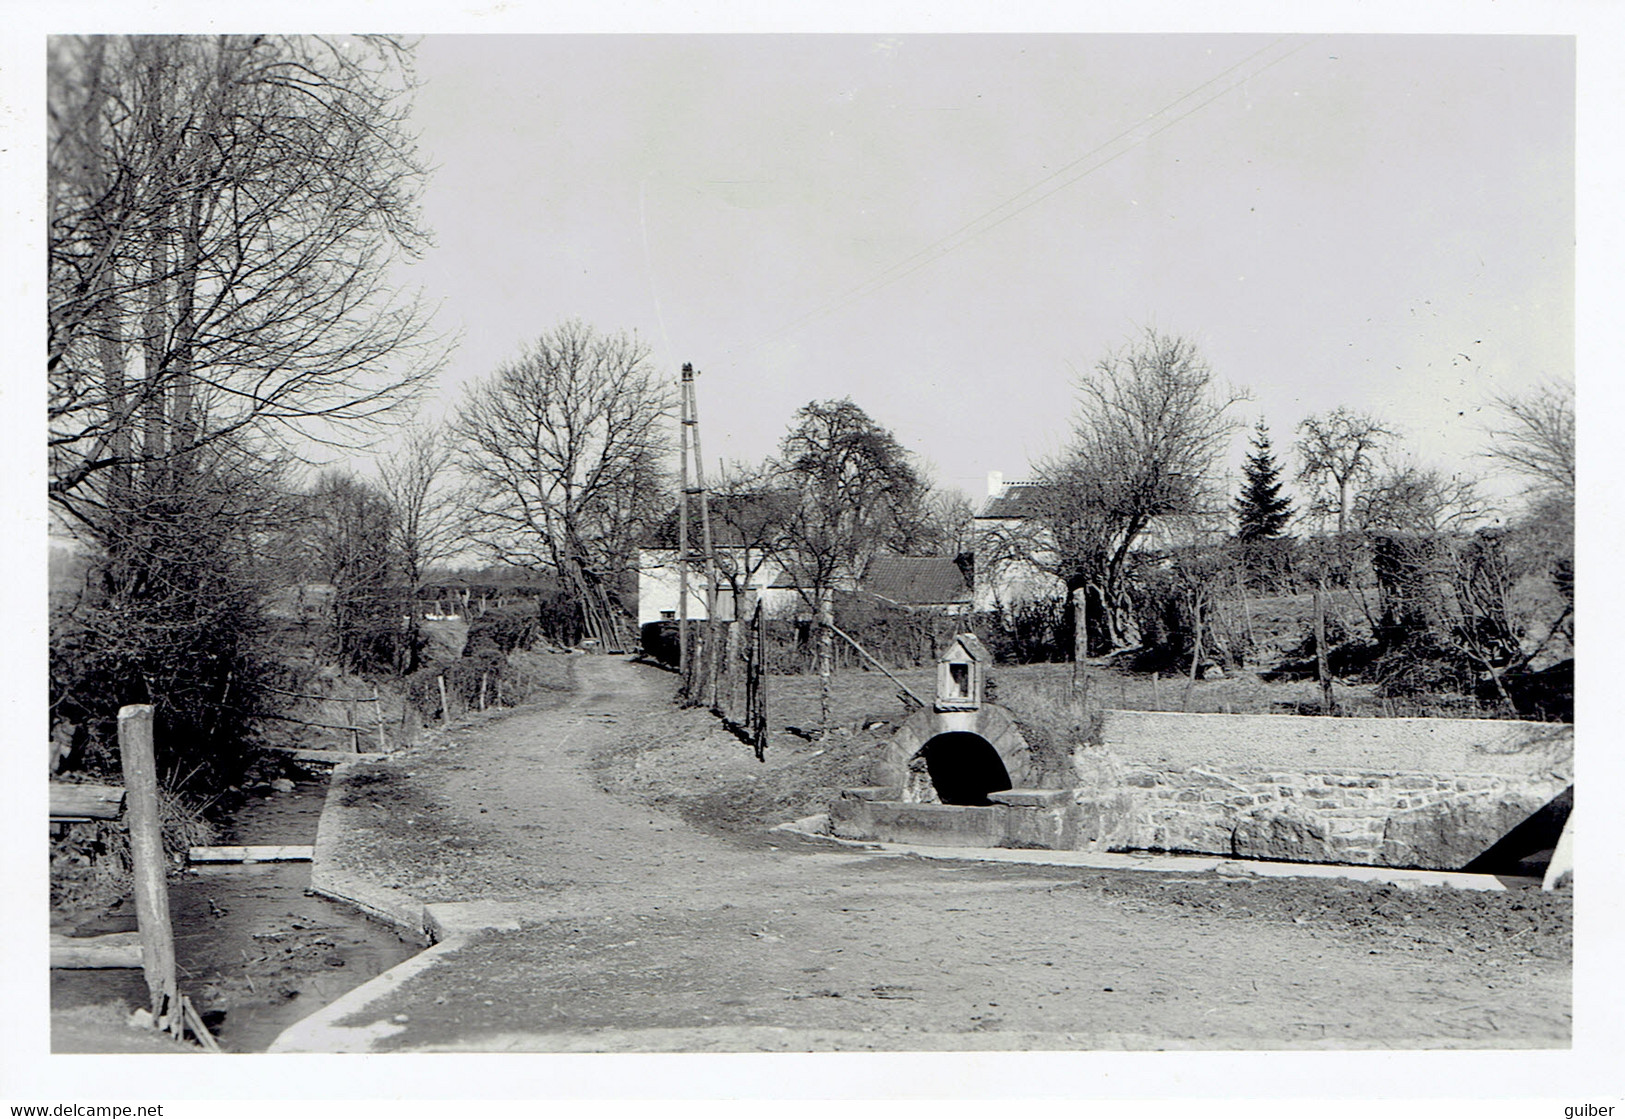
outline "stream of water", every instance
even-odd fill
[[[236,1052],[263,1052],[285,1028],[420,950],[348,906],[307,894],[310,863],[263,863],[243,865],[199,865],[170,881],[169,894],[181,991],[192,998],[224,1049]],[[216,842],[249,845],[313,844],[326,790],[326,780],[297,783],[292,791],[267,790],[231,815]],[[147,1005],[146,983],[140,969],[58,970],[51,971],[54,1010],[123,1000],[132,1009]],[[135,918],[127,906],[74,927],[74,936],[134,930]]]

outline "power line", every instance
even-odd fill
[[[1217,91],[1174,116],[1168,114],[1266,54],[1276,51],[1288,38],[1280,37],[1176,98],[1152,114],[944,236],[889,267],[867,281],[827,301],[745,347],[748,351],[758,349],[791,333],[810,322],[840,310],[916,272],[1104,167],[1303,49],[1314,37],[1306,38],[1222,86]],[[1147,131],[1149,125],[1163,117],[1169,118]]]

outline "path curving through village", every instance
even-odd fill
[[[607,792],[594,765],[630,735],[648,736],[673,720],[671,675],[647,666],[601,656],[575,660],[575,690],[565,702],[454,729],[441,741],[344,774],[323,823],[331,875],[400,898],[483,914],[514,926],[452,939],[369,993],[370,1002],[341,1004],[282,1048],[476,1051],[660,1051],[1203,1048],[1542,1047],[1570,1043],[1570,962],[1514,932],[1493,942],[1416,918],[1456,903],[1455,891],[1362,890],[1377,919],[1352,921],[1327,891],[1357,889],[1341,882],[1226,883],[1212,877],[896,857],[774,833],[733,836],[700,832],[674,814]]]

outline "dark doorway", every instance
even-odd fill
[[[930,778],[940,801],[946,805],[983,806],[990,804],[987,794],[1011,789],[1011,782],[1006,767],[995,749],[982,736],[969,732],[951,732],[932,737],[922,749]]]

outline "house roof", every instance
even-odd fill
[[[988,497],[977,514],[977,518],[1026,518],[1039,515],[1042,511],[1042,500],[1048,487],[1044,483],[1034,482],[1015,482],[1007,484],[1000,493]]]
[[[964,573],[954,559],[943,557],[912,557],[886,554],[877,556],[870,565],[863,583],[863,590],[877,597],[903,605],[931,605],[970,601],[971,590]]]

